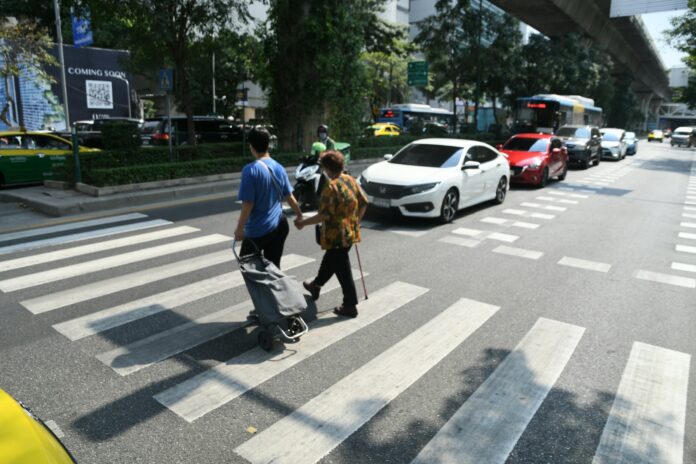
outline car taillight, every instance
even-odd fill
[[[170,134],[157,132],[153,134],[152,138],[156,140],[169,140],[169,135]]]

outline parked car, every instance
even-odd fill
[[[626,132],[625,138],[626,144],[626,154],[631,156],[637,154],[638,140],[634,132]]]
[[[595,166],[601,162],[601,135],[597,127],[591,126],[565,125],[558,129],[556,136],[562,138],[567,149],[570,163],[578,164],[586,170],[592,162]]]
[[[42,182],[47,179],[51,179],[56,175],[56,170],[64,165],[66,156],[73,156],[72,145],[69,141],[52,134],[36,132],[10,131],[0,131],[0,188],[9,185]],[[80,153],[97,152],[100,150],[80,146]]]
[[[377,137],[384,136],[399,136],[402,132],[400,127],[394,124],[390,123],[376,123],[369,126],[365,129],[365,135],[369,137],[373,136]]]
[[[545,187],[550,178],[556,177],[561,181],[565,179],[568,168],[568,154],[561,139],[549,134],[529,133],[514,135],[497,149],[507,155],[510,168],[510,183],[528,184]]]
[[[657,141],[661,143],[662,142],[664,138],[664,134],[662,130],[654,129],[656,130],[651,130],[648,134],[647,138],[648,142]]]
[[[506,157],[491,146],[477,141],[445,138],[417,140],[405,146],[395,155],[384,155],[386,160],[370,166],[362,172],[359,181],[367,194],[371,205],[378,208],[398,210],[404,216],[428,218],[438,218],[445,223],[452,221],[458,210],[489,200],[502,204],[508,190],[510,170]]]
[[[602,158],[606,158],[614,160],[621,160],[625,158],[627,149],[625,138],[626,130],[614,128],[603,128],[599,131],[602,135],[602,140],[601,144],[602,150]]]
[[[75,121],[72,125],[76,128],[79,144],[81,146],[92,148],[104,149],[104,143],[102,135],[103,129],[107,126],[116,123],[124,123],[131,124],[137,132],[142,128],[143,121],[138,119],[122,117],[110,117],[91,120],[83,120]],[[54,134],[71,141],[72,135],[70,131],[61,131]]]
[[[49,427],[22,403],[17,401],[0,388],[0,462],[7,464],[72,464],[76,462],[73,456]]]
[[[667,128],[663,130],[663,134],[664,138],[671,138],[672,134],[672,130],[671,128]]]
[[[673,147],[675,146],[681,146],[690,147],[694,145],[696,135],[694,132],[694,128],[692,127],[683,126],[678,128],[674,131],[669,144]]]
[[[225,119],[216,117],[194,116],[194,124],[196,143],[203,143],[238,142],[243,140],[243,131],[241,126]],[[169,135],[167,118],[146,119],[141,132],[142,145],[168,145]],[[173,117],[171,134],[173,145],[179,145],[189,144],[186,117]]]

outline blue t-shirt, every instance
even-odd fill
[[[282,200],[292,192],[289,179],[285,170],[279,163],[269,157],[262,160],[258,160],[246,165],[242,171],[241,183],[238,195],[238,200],[243,201],[253,202],[254,206],[244,228],[245,237],[258,238],[271,232],[278,227],[282,214]],[[264,163],[270,170],[266,169],[258,163]],[[275,184],[271,178],[271,172],[275,179]],[[279,187],[282,192],[282,197],[279,196]]]

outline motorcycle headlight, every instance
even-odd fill
[[[416,194],[428,191],[433,189],[439,185],[439,181],[435,183],[422,184],[406,187],[405,190],[405,194],[408,195]]]

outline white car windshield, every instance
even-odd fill
[[[620,134],[613,132],[602,132],[602,136],[604,141],[609,141],[613,142],[621,140],[620,139]]]
[[[457,166],[464,150],[460,147],[456,147],[440,145],[418,144],[409,144],[401,150],[389,161],[390,163],[415,166],[443,168],[453,167]]]

